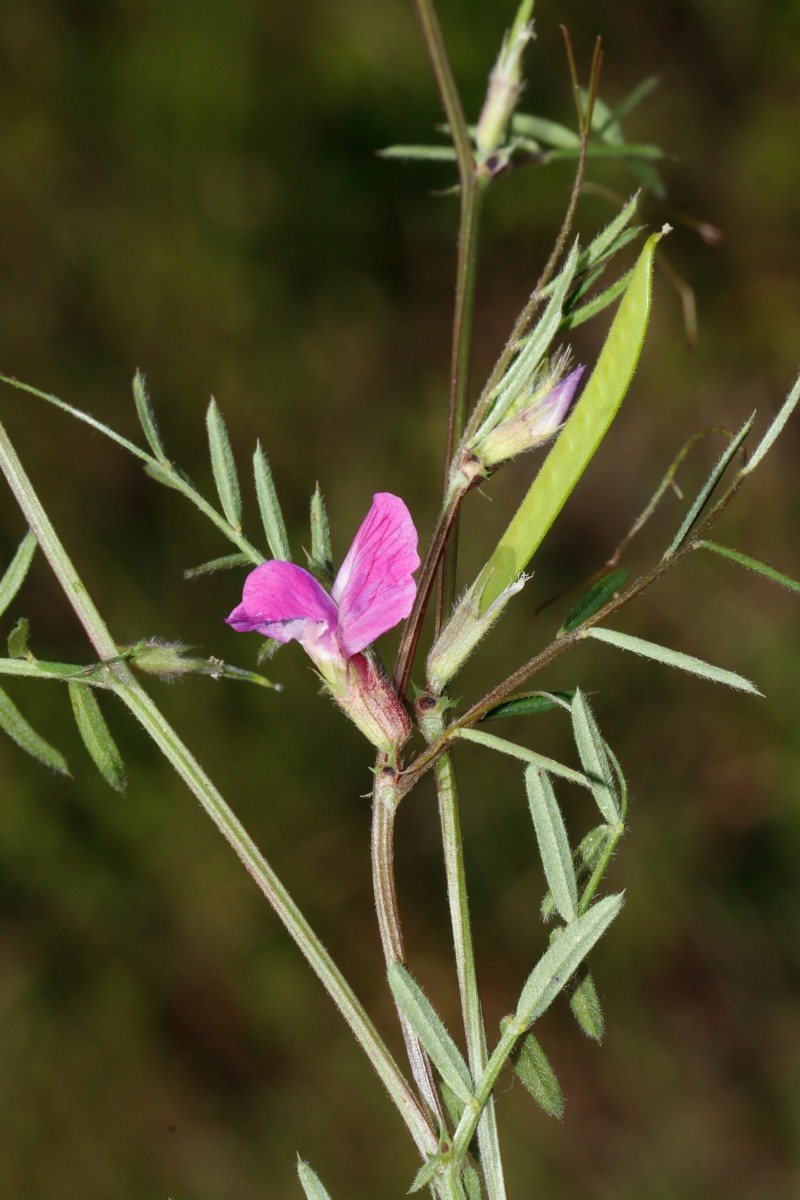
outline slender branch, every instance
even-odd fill
[[[373,886],[381,942],[387,967],[394,963],[406,964],[406,958],[395,888],[393,843],[396,806],[395,789],[397,771],[391,766],[376,767],[373,794],[373,809],[371,847]],[[397,1011],[413,1075],[421,1094],[440,1125],[444,1125],[444,1118],[435,1084],[430,1060],[402,1010],[398,1006]]]
[[[126,662],[120,659],[107,666],[109,684],[158,745],[250,873],[338,1008],[392,1098],[423,1157],[436,1151],[437,1139],[423,1111],[362,1005],[277,876],[205,773],[134,676]],[[55,531],[5,431],[0,424],[0,467],[48,562],[100,659],[110,659],[119,656],[116,644]]]
[[[451,462],[465,425],[468,399],[480,208],[487,180],[479,178],[465,114],[449,60],[433,0],[414,0],[415,6],[445,112],[456,155],[459,177],[460,212],[457,251],[456,294],[453,321],[447,434],[445,447],[443,495],[447,497]],[[436,604],[436,633],[440,630],[455,595],[458,535],[457,517],[448,527]]]
[[[455,494],[446,501],[432,535],[421,566],[414,604],[402,632],[393,675],[393,685],[400,698],[404,697],[407,689],[414,656],[432,587],[443,551],[464,496],[467,492],[463,491]]]
[[[487,1044],[475,963],[459,810],[459,801],[452,757],[446,752],[435,763],[435,777],[438,796],[448,898],[460,996],[470,1070],[474,1080],[482,1078],[488,1059]],[[494,1104],[491,1096],[484,1110],[478,1129],[480,1159],[489,1200],[505,1200],[506,1195]],[[441,737],[444,727],[442,705],[432,696],[424,696],[417,702],[420,724],[427,739],[433,741]]]

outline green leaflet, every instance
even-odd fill
[[[742,471],[743,475],[751,473],[771,448],[800,400],[800,377],[798,377],[789,395],[753,454],[749,462]]]
[[[728,547],[706,540],[702,540],[697,543],[698,548],[707,549],[724,558],[759,574],[771,581],[795,593],[800,594],[800,582],[768,565],[759,560]]]
[[[64,775],[70,774],[66,761],[62,755],[35,731],[4,690],[0,689],[0,727],[20,747],[43,764]]]
[[[474,1088],[468,1067],[441,1020],[422,990],[402,964],[395,962],[388,967],[388,980],[396,1002],[442,1077],[463,1102],[470,1103],[474,1098]]]
[[[546,756],[537,753],[510,741],[473,729],[458,729],[454,732],[458,738],[478,744],[515,758],[585,787],[591,786],[589,780],[580,772]]]
[[[609,837],[609,828],[608,824],[602,824],[589,832],[582,840],[572,854],[573,869],[577,883],[581,884],[590,876],[604,851]],[[549,921],[556,910],[556,906],[552,893],[548,890],[542,900],[540,911],[543,921]]]
[[[240,490],[235,462],[226,425],[213,396],[206,413],[206,422],[213,475],[223,512],[228,522],[237,532],[241,532],[241,520],[242,514]]]
[[[132,388],[134,400],[139,420],[149,446],[157,460],[165,464],[168,462],[159,433],[152,404],[147,389],[144,377],[138,369],[134,376]]]
[[[88,684],[69,681],[68,686],[73,712],[79,732],[89,754],[106,782],[115,790],[121,792],[125,791],[126,781],[125,768],[118,750],[108,728],[92,689]]]
[[[259,443],[254,454],[253,463],[255,483],[258,505],[269,547],[274,559],[291,562],[291,555],[285,523],[268,460]]]
[[[7,641],[8,655],[11,659],[21,660],[28,659],[29,651],[28,645],[30,626],[28,618],[20,617],[9,634]]]
[[[13,601],[24,581],[30,566],[38,544],[34,533],[29,529],[22,540],[12,560],[0,581],[0,617],[5,612]]]
[[[661,233],[651,235],[645,244],[593,372],[577,404],[489,561],[492,575],[482,597],[483,610],[522,573],[587,467],[618,410],[630,383],[641,351],[650,312],[653,263],[656,245],[667,230],[666,225]]]
[[[630,572],[623,567],[607,574],[587,590],[571,611],[562,628],[564,632],[570,632],[601,609],[604,605],[629,578]]]
[[[326,506],[318,482],[311,499],[310,512],[311,554],[307,554],[310,572],[327,588],[333,583],[333,571],[332,548],[329,521]]]
[[[604,1031],[604,1020],[601,1006],[592,975],[584,965],[574,975],[567,988],[570,1007],[574,1016],[584,1033],[589,1037],[598,1042],[602,1039]]]
[[[577,883],[568,837],[551,782],[547,773],[532,765],[525,770],[525,785],[545,876],[557,909],[563,920],[570,923],[576,919],[578,912]]]
[[[192,568],[185,569],[183,573],[184,580],[190,581],[206,575],[243,566],[250,565],[250,560],[248,556],[242,553],[236,553],[214,559]]]
[[[670,558],[684,542],[727,468],[752,428],[755,412],[731,440],[721,455],[685,517],[679,529],[664,556]]]
[[[617,794],[605,744],[583,693],[577,690],[572,706],[573,727],[576,744],[582,764],[589,780],[594,797],[601,814],[610,825],[616,826],[621,818]]]
[[[516,696],[507,701],[503,701],[483,715],[479,720],[479,724],[493,720],[510,717],[532,715],[552,710],[561,706],[569,707],[575,691],[557,691],[552,693],[540,692],[533,692]]]
[[[613,646],[630,651],[668,666],[674,667],[745,692],[760,696],[763,695],[752,682],[733,672],[717,667],[702,660],[673,650],[637,637],[601,627],[586,629],[586,635]]]
[[[331,1200],[329,1193],[324,1187],[318,1177],[309,1164],[303,1161],[298,1158],[298,1177],[308,1200]]]
[[[564,1097],[557,1077],[542,1047],[532,1033],[528,1032],[521,1040],[511,1057],[513,1069],[529,1093],[545,1113],[559,1119],[563,1116],[564,1106]],[[509,1018],[504,1018],[500,1025],[503,1031],[509,1022]]]
[[[529,1026],[546,1010],[619,912],[622,905],[622,894],[616,894],[598,901],[574,922],[565,928],[548,949],[531,973],[521,993],[516,1012],[516,1018],[520,1025]]]

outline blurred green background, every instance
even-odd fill
[[[168,448],[194,479],[211,489],[202,417],[211,392],[218,398],[244,469],[257,436],[269,451],[296,549],[307,544],[307,496],[320,480],[341,556],[376,489],[402,492],[425,540],[435,515],[443,435],[456,211],[447,170],[382,163],[372,152],[395,141],[425,141],[441,114],[407,0],[274,2],[11,0],[0,23],[0,368],[83,407],[136,437],[129,382],[136,366],[146,371]],[[130,770],[128,796],[112,795],[87,762],[59,686],[17,684],[13,699],[68,756],[76,779],[55,779],[5,740],[0,746],[0,1151],[4,1196],[34,1200],[259,1200],[298,1196],[294,1152],[310,1159],[336,1199],[402,1196],[417,1166],[404,1130],[318,984],[225,844],[123,711],[105,706]],[[632,788],[631,828],[609,876],[628,896],[622,919],[592,957],[609,1029],[602,1047],[587,1043],[561,1004],[543,1019],[541,1036],[568,1097],[564,1122],[552,1122],[506,1077],[498,1101],[511,1195],[635,1200],[787,1198],[798,1194],[800,1145],[798,601],[724,563],[692,558],[617,624],[753,676],[769,699],[741,697],[595,645],[556,663],[542,683],[589,688],[602,729],[625,763]],[[700,346],[686,350],[678,295],[659,274],[651,334],[621,418],[538,558],[535,576],[459,688],[468,699],[541,645],[565,609],[532,622],[540,600],[580,579],[609,553],[686,437],[703,424],[738,425],[757,406],[761,430],[797,371],[800,312],[800,168],[798,164],[800,6],[793,0],[625,0],[539,4],[524,108],[570,123],[573,109],[558,22],[567,22],[585,70],[597,32],[605,38],[602,96],[612,105],[645,75],[658,74],[663,86],[627,124],[631,138],[665,145],[671,206],[712,222],[725,236],[711,248],[678,221],[664,253],[697,292]],[[252,832],[400,1054],[381,969],[368,872],[370,753],[317,690],[301,653],[290,647],[270,665],[282,694],[204,679],[151,689]],[[182,569],[227,551],[224,543],[179,496],[159,489],[124,452],[36,400],[3,388],[0,411],[85,580],[121,643],[158,633],[243,665],[254,663],[258,639],[237,638],[221,621],[239,597],[240,575],[183,583]],[[508,1010],[545,937],[536,911],[542,886],[519,770],[464,749],[464,824],[481,977],[491,1026]],[[569,169],[553,168],[504,179],[488,203],[476,323],[476,379],[485,375],[549,248],[569,188]],[[455,1026],[457,1013],[432,787],[428,781],[406,803],[399,819],[398,879],[413,969]],[[797,420],[726,518],[718,537],[798,575]],[[439,8],[468,112],[474,117],[513,2],[443,0]],[[86,661],[89,649],[41,560],[6,622],[28,615],[38,656]],[[483,563],[534,466],[519,462],[468,503],[462,576]],[[557,755],[571,754],[564,721],[554,714],[497,730]],[[640,566],[663,548],[685,508],[672,496],[632,557]],[[575,334],[576,357],[591,363],[607,325],[603,318]],[[24,529],[8,496],[0,511],[5,561]],[[592,821],[585,795],[562,793],[574,837]],[[612,213],[607,200],[587,195],[579,215],[585,235]],[[711,445],[686,468],[686,489],[698,486],[717,449]],[[633,181],[617,168],[593,176],[626,195]],[[254,500],[247,493],[250,534],[259,536]]]

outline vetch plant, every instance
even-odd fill
[[[186,574],[248,571],[231,583],[230,628],[262,636],[264,657],[296,640],[314,664],[325,691],[366,738],[372,777],[371,868],[385,975],[407,1050],[408,1068],[395,1061],[375,1023],[271,866],[141,681],[150,674],[171,680],[204,674],[277,687],[259,671],[189,654],[188,647],[157,637],[120,644],[96,607],[6,432],[0,426],[0,466],[29,528],[0,583],[0,613],[14,604],[39,547],[88,636],[95,657],[88,664],[43,660],[35,655],[24,616],[11,628],[0,674],[65,683],[78,733],[109,786],[125,788],[125,766],[102,713],[108,693],[122,701],[182,778],[247,869],[343,1016],[405,1125],[418,1157],[406,1185],[445,1200],[504,1200],[508,1194],[528,1195],[524,1184],[507,1192],[495,1098],[503,1072],[512,1068],[544,1113],[560,1118],[565,1106],[561,1086],[538,1035],[537,1021],[553,1003],[567,1003],[583,1033],[598,1042],[606,1026],[590,954],[623,908],[623,894],[600,892],[627,822],[628,786],[618,757],[607,743],[584,688],[545,692],[530,681],[586,639],[755,695],[758,687],[737,673],[616,627],[624,608],[696,550],[707,551],[799,593],[800,583],[765,563],[711,539],[712,529],[776,440],[800,399],[800,379],[748,459],[752,419],[733,435],[668,543],[640,576],[619,563],[658,506],[704,430],[687,442],[609,560],[590,577],[549,643],[524,647],[524,659],[505,679],[488,679],[477,697],[455,696],[450,686],[509,606],[527,602],[533,558],[596,454],[630,387],[649,324],[654,266],[667,225],[644,236],[636,221],[638,193],[589,239],[574,234],[576,207],[591,160],[619,161],[634,172],[642,188],[661,195],[657,146],[627,143],[620,122],[649,89],[645,84],[613,110],[599,99],[600,53],[595,52],[587,88],[581,89],[569,43],[577,129],[518,110],[525,99],[523,60],[532,36],[532,0],[524,0],[499,52],[476,125],[467,123],[431,0],[414,0],[446,117],[449,145],[392,147],[385,156],[456,164],[460,221],[444,477],[440,510],[420,561],[414,518],[401,497],[379,490],[338,570],[333,562],[328,515],[319,487],[311,497],[308,569],[296,564],[267,456],[258,445],[253,456],[253,487],[262,530],[245,535],[242,483],[221,409],[212,399],[205,420],[217,499],[207,499],[167,453],[142,375],[132,385],[144,447],[48,393],[3,375],[9,386],[67,411],[138,458],[151,478],[187,498],[233,548]],[[540,914],[549,927],[543,951],[509,1001],[499,1032],[486,1027],[478,982],[461,829],[457,752],[463,742],[517,761],[546,887]],[[574,186],[553,249],[489,376],[472,404],[468,378],[481,210],[498,177],[566,158],[575,162]],[[394,875],[395,820],[400,803],[430,773],[435,784],[463,1030],[452,1031],[416,979],[406,951]],[[511,460],[539,450],[527,493],[474,580],[458,578],[457,544],[469,529],[469,496]],[[562,712],[575,747],[572,764],[486,730],[494,719],[530,716],[549,709]],[[19,746],[59,773],[69,772],[64,756],[35,730],[5,690],[0,692],[0,724]],[[616,308],[597,361],[575,365],[569,340],[583,323],[606,315]],[[580,788],[596,810],[589,830],[573,847],[559,798],[566,785]],[[380,664],[376,642],[405,621],[392,672]],[[299,1182],[308,1200],[330,1197],[311,1165],[299,1161]],[[418,649],[427,612],[434,628],[424,655]],[[621,266],[638,238],[643,241],[631,266]],[[601,282],[612,262],[620,272],[610,285]],[[225,614],[208,612],[209,636]]]

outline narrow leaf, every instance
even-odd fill
[[[395,961],[388,967],[388,980],[397,1005],[406,1017],[421,1043],[444,1080],[461,1099],[469,1104],[474,1098],[473,1084],[467,1065],[441,1020],[422,990],[405,968]]]
[[[146,439],[156,459],[165,463],[168,462],[157,426],[154,412],[146,386],[145,378],[138,369],[134,375],[132,388],[134,400],[140,423]]]
[[[385,159],[411,161],[434,161],[453,162],[456,158],[455,151],[452,146],[436,145],[394,145],[378,151],[377,155]]]
[[[521,1025],[530,1026],[549,1006],[619,912],[622,905],[622,894],[607,897],[597,902],[573,923],[564,929],[545,953],[530,975],[522,991],[515,1016]]]
[[[559,1119],[563,1116],[564,1106],[564,1097],[556,1075],[541,1045],[532,1033],[528,1032],[521,1040],[511,1057],[513,1069],[526,1089],[545,1113]],[[505,1017],[500,1026],[504,1032],[510,1020]]]
[[[251,560],[247,554],[237,553],[216,558],[192,568],[184,569],[183,578],[188,581],[196,579],[202,576],[250,564]]]
[[[324,1187],[318,1177],[309,1164],[298,1158],[298,1176],[305,1193],[307,1200],[331,1200],[329,1193]]]
[[[572,860],[574,874],[579,885],[591,874],[605,847],[608,837],[609,828],[608,824],[602,824],[591,831],[583,839],[573,853]],[[540,910],[543,921],[548,921],[557,909],[551,892],[549,890],[543,898]]]
[[[35,534],[29,529],[22,540],[12,560],[0,581],[0,617],[4,614],[15,598],[28,572],[38,544]]]
[[[579,307],[573,308],[565,315],[561,323],[560,330],[564,331],[575,328],[596,316],[611,304],[620,295],[624,292],[630,282],[633,272],[629,271],[623,275],[607,288],[596,296]]]
[[[441,1155],[436,1154],[427,1159],[418,1170],[408,1190],[408,1194],[413,1194],[421,1191],[424,1187],[432,1182],[441,1163]]]
[[[206,422],[212,468],[218,494],[224,515],[230,524],[237,532],[241,532],[241,498],[236,468],[227,428],[214,398],[212,397],[206,415]]]
[[[466,1162],[463,1171],[463,1183],[466,1200],[482,1200],[483,1195],[479,1173],[471,1163]]]
[[[284,561],[291,561],[291,555],[286,528],[268,460],[259,443],[254,454],[253,463],[256,493],[261,518],[269,547],[274,559]]]
[[[509,717],[533,715],[552,710],[558,707],[570,706],[575,691],[556,691],[551,693],[541,692],[535,692],[519,695],[507,701],[502,702],[490,710],[480,718],[479,723]]]
[[[795,593],[800,594],[800,582],[785,574],[754,558],[732,549],[713,542],[702,540],[697,543],[698,547],[707,549],[741,566],[751,570],[763,576],[769,580]]]
[[[583,767],[588,777],[595,800],[602,815],[609,824],[614,825],[618,824],[620,816],[614,779],[604,743],[585,696],[578,690],[572,705],[573,728],[576,744]]]
[[[20,617],[7,638],[8,654],[11,659],[26,659],[29,653],[28,646],[30,624],[27,618]]]
[[[715,666],[699,659],[637,637],[601,627],[587,629],[585,634],[615,647],[629,651],[669,666],[677,668],[742,691],[761,696],[762,694],[753,683],[738,674]]]
[[[789,395],[747,464],[741,474],[747,474],[753,471],[770,449],[782,431],[797,404],[800,399],[800,375]]]
[[[93,691],[89,685],[70,680],[68,686],[72,708],[78,730],[89,754],[103,777],[111,787],[120,792],[124,791],[126,783],[125,768],[118,750],[107,726]]]
[[[43,764],[64,775],[70,774],[66,761],[62,755],[35,731],[4,690],[0,689],[0,728],[21,748]]]
[[[602,608],[628,579],[630,572],[623,567],[604,576],[589,588],[573,608],[563,626],[563,632],[570,632]]]
[[[492,575],[482,597],[483,610],[522,573],[591,460],[616,413],[630,384],[642,347],[650,310],[653,260],[660,234],[651,235],[643,248],[594,370],[564,429],[557,439],[527,494],[489,561]]]
[[[572,1013],[585,1034],[597,1042],[601,1041],[604,1033],[604,1018],[592,975],[584,965],[576,973],[568,986],[569,1002]]]
[[[685,517],[679,529],[664,556],[668,559],[684,543],[699,516],[738,450],[751,430],[755,414],[753,414],[736,435],[732,438],[712,470],[709,476]]]
[[[505,754],[518,760],[532,764],[553,774],[585,787],[590,786],[590,782],[582,773],[559,762],[507,740],[473,729],[456,729],[455,734],[460,739],[478,744]]]
[[[581,141],[580,136],[574,131],[558,123],[532,115],[521,113],[515,113],[511,119],[511,128],[514,133],[533,138],[544,145],[566,148],[580,149]]]
[[[532,765],[525,770],[525,785],[545,876],[559,914],[568,924],[577,918],[577,884],[566,830],[548,774]]]
[[[325,585],[330,586],[333,579],[333,562],[329,523],[326,506],[318,482],[311,499],[310,514],[311,549],[309,564],[312,573]]]
[[[637,192],[626,204],[615,218],[597,234],[582,253],[579,259],[578,267],[579,273],[590,270],[595,266],[612,250],[617,239],[623,232],[635,213],[640,198]]]

